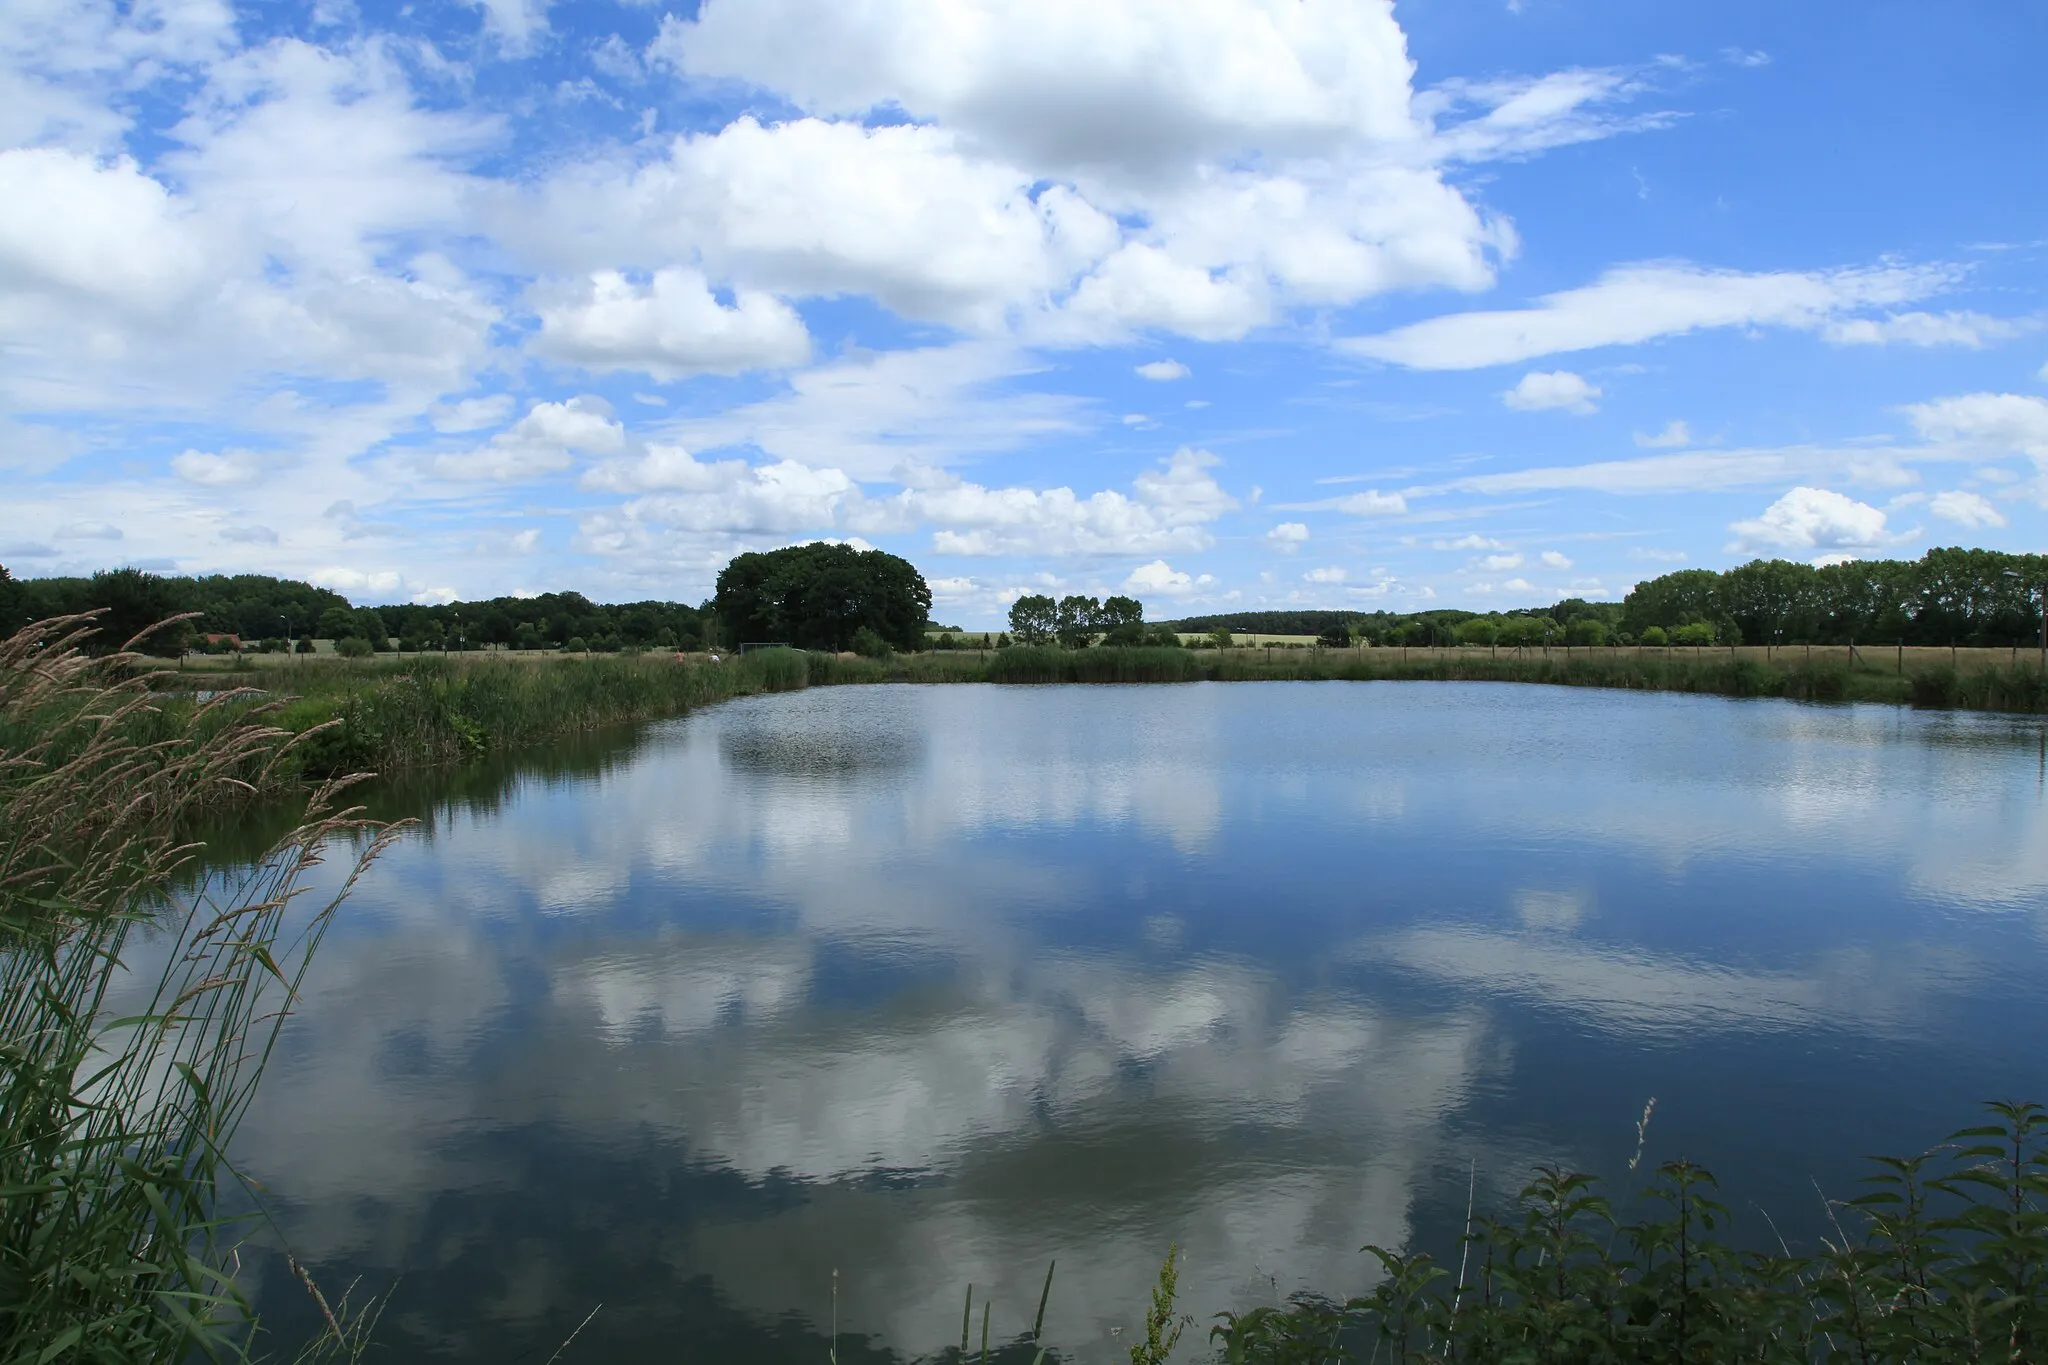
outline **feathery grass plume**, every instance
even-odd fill
[[[197,816],[292,784],[296,740],[274,723],[275,707],[234,691],[199,705],[164,698],[136,653],[88,657],[89,616],[39,622],[0,642],[0,1193],[0,1359],[162,1361],[245,1356],[254,1317],[232,1274],[239,1221],[222,1217],[218,1195],[229,1144],[335,907],[393,833],[333,804],[342,782],[313,790],[303,820],[247,873],[178,887],[198,851],[183,835]],[[329,847],[350,848],[350,869],[324,892],[301,899]]]

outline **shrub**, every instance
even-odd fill
[[[374,652],[370,642],[360,637],[351,636],[335,641],[335,653],[341,657],[353,659],[367,657]]]
[[[757,671],[763,690],[773,692],[796,690],[806,687],[810,680],[809,653],[786,647],[776,647],[749,652],[738,664],[739,669]]]
[[[1670,633],[1669,642],[1676,645],[1684,646],[1703,647],[1715,643],[1716,634],[1714,626],[1707,622],[1694,622],[1680,626]]]
[[[1653,625],[1647,628],[1641,633],[1640,642],[1643,646],[1658,647],[1666,646],[1669,642],[1669,636],[1663,627]]]
[[[881,635],[869,627],[863,626],[853,636],[853,651],[864,658],[877,659],[886,659],[893,653],[891,646]]]
[[[1608,630],[1606,624],[1594,618],[1581,618],[1570,622],[1566,629],[1565,638],[1567,643],[1576,646],[1600,646],[1608,643]]]
[[[588,647],[584,638],[580,636],[571,636],[562,647],[563,652],[576,653],[588,653]]]
[[[1498,623],[1490,618],[1479,617],[1460,623],[1455,629],[1455,637],[1458,644],[1488,646],[1495,644],[1499,637],[1500,628]]]

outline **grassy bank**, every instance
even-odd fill
[[[1018,646],[1000,650],[936,652],[870,659],[773,649],[714,664],[668,656],[434,656],[323,663],[294,672],[279,724],[308,736],[295,761],[315,778],[356,771],[393,772],[455,763],[609,725],[669,717],[734,697],[813,686],[893,682],[1046,684],[1285,680],[1485,681],[2021,712],[2048,712],[2048,680],[2035,663],[1986,658],[1952,663],[1949,651],[1921,651],[1922,657],[1781,651],[1582,649],[1573,651],[1240,649],[1200,651],[1167,647],[1066,649]],[[247,675],[187,674],[181,684],[200,688],[246,680]]]
[[[280,722],[295,732],[314,731],[300,750],[304,771],[317,776],[359,771],[390,772],[456,762],[520,748],[559,736],[621,723],[667,717],[738,696],[804,687],[810,678],[806,658],[795,651],[774,649],[717,664],[678,662],[668,656],[564,656],[508,660],[485,656],[328,664],[292,679],[296,696],[281,711]]]
[[[1279,680],[1492,681],[1823,701],[1861,701],[1934,707],[2030,712],[2048,711],[2048,679],[2034,662],[2008,663],[2004,651],[1968,651],[1959,665],[1946,649],[1895,658],[1890,651],[1853,656],[1841,648],[1813,655],[1792,651],[1582,649],[1523,653],[1483,649],[1242,649],[1203,651],[1158,647],[1073,650],[1019,646],[997,651],[920,654],[879,661],[811,656],[811,684],[869,682],[1124,683]]]

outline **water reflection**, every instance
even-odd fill
[[[2003,719],[1493,687],[1278,684],[1149,689],[861,688],[752,699],[435,792],[385,790],[381,810],[430,817],[352,901],[246,1129],[242,1159],[274,1195],[292,1246],[328,1280],[401,1281],[386,1334],[397,1358],[498,1360],[558,1341],[602,1300],[576,1349],[593,1359],[670,1359],[684,1340],[716,1358],[815,1358],[836,1267],[842,1321],[876,1353],[929,1353],[956,1331],[963,1284],[994,1294],[998,1335],[1026,1324],[1047,1258],[1061,1259],[1048,1332],[1077,1358],[1114,1359],[1168,1240],[1188,1248],[1187,1303],[1200,1314],[1311,1284],[1346,1291],[1368,1282],[1361,1242],[1444,1244],[1462,1218],[1470,1173],[1497,1194],[1548,1156],[1612,1170],[1631,1148],[1643,1098],[1660,1093],[1659,1123],[1798,1232],[1812,1178],[1851,1177],[1831,1154],[1919,1146],[1988,1093],[2048,1093],[2025,1038],[2048,1018],[2039,984],[2048,825],[2036,772],[2040,726]],[[304,1308],[273,1267],[265,1294],[285,1331]]]

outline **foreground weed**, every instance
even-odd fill
[[[1369,1247],[1383,1274],[1373,1291],[1342,1303],[1304,1294],[1285,1304],[1220,1315],[1210,1339],[1231,1365],[1332,1365],[1336,1362],[1618,1362],[1652,1365],[1745,1361],[1774,1365],[1934,1365],[2048,1359],[2048,1111],[2027,1103],[1989,1105],[1991,1122],[1963,1130],[1921,1157],[1874,1159],[1866,1193],[1834,1206],[1836,1232],[1814,1256],[1738,1250],[1727,1213],[1711,1173],[1683,1160],[1659,1166],[1642,1198],[1643,1218],[1623,1224],[1589,1175],[1543,1167],[1520,1193],[1514,1216],[1477,1221],[1467,1237],[1466,1274],[1453,1278],[1426,1255]]]

